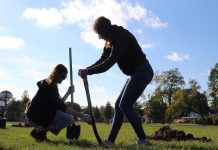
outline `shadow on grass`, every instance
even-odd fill
[[[146,149],[150,148],[150,149],[152,148],[152,144],[146,145],[148,144],[143,145],[139,145],[141,146],[134,144],[126,145],[122,143],[116,144],[116,146],[108,147],[94,143],[91,142],[86,140],[77,140],[61,141],[56,141],[46,140],[46,143],[50,144],[59,145],[61,144],[62,145],[74,147],[80,147],[82,149],[88,149],[92,148],[97,149],[125,149],[129,150],[136,149]]]
[[[83,148],[93,148],[97,146],[98,146],[98,145],[86,140],[76,140],[62,141],[52,141],[48,139],[45,141],[45,142],[49,144],[58,145],[60,144],[68,146],[75,146]]]

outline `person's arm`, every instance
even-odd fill
[[[82,113],[75,110],[68,106],[67,107],[65,110],[66,113],[71,115],[76,116],[81,118],[82,117]]]
[[[64,96],[63,96],[62,100],[64,103],[70,94],[75,92],[75,88],[73,84],[72,86],[69,87],[68,90]]]
[[[101,63],[90,68],[89,67],[87,71],[88,73],[86,74],[90,75],[104,72],[111,68],[117,61],[121,56],[122,58],[122,55],[124,55],[126,48],[127,50],[128,44],[126,41],[126,38],[124,37],[119,37],[119,39],[117,39],[115,43],[112,44],[110,53],[108,57],[102,62]]]
[[[91,118],[90,115],[79,112],[75,110],[68,106],[67,107],[65,110],[65,113],[75,116],[76,116],[82,119],[88,123],[91,124],[92,120],[91,122]]]
[[[104,47],[103,52],[99,60],[98,60],[93,64],[86,68],[87,69],[91,68],[101,63],[107,59],[109,57],[111,49],[109,48]]]

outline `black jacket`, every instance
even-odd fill
[[[61,99],[59,94],[57,85],[47,83],[46,80],[42,80],[42,81],[37,82],[37,84],[39,88],[36,94],[33,98],[29,107],[27,111],[27,117],[32,121],[38,125],[39,125],[45,128],[49,126],[53,119],[57,110],[64,111],[65,111],[66,107],[67,107]]]
[[[110,35],[111,39],[110,44],[110,48],[108,48],[104,47],[104,50],[102,55],[100,59],[94,64],[88,67],[87,66],[88,71],[88,75],[100,73],[107,71],[110,68],[116,63],[117,63],[122,72],[127,75],[132,75],[135,69],[139,66],[148,63],[146,56],[141,49],[141,48],[138,43],[134,36],[127,30],[120,26],[112,25]]]

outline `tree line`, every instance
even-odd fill
[[[186,116],[191,112],[197,113],[201,116],[200,119],[194,121],[205,124],[218,124],[218,116],[216,115],[211,117],[207,115],[215,112],[218,113],[218,62],[211,68],[208,79],[208,88],[206,91],[202,91],[198,81],[194,79],[190,79],[185,82],[184,78],[180,72],[178,68],[173,68],[169,70],[158,73],[155,73],[152,83],[156,86],[153,92],[149,94],[143,93],[140,98],[136,103],[134,107],[140,116],[146,115],[151,122],[162,122],[160,123],[170,122],[174,119]],[[14,99],[8,102],[6,113],[6,117],[11,121],[22,121],[24,117],[24,112],[26,104],[30,101],[30,99],[27,91],[24,91],[20,101]],[[105,106],[93,107],[93,112],[95,116],[97,122],[105,122],[109,123],[112,119],[114,114],[114,108],[108,100]],[[78,111],[81,111],[87,113],[89,112],[88,107],[82,107],[76,103],[65,102],[70,106]]]

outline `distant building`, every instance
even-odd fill
[[[182,117],[175,120],[176,123],[185,123],[192,122],[193,119],[200,118],[201,117],[200,114],[199,114],[195,112],[190,112],[186,117]]]
[[[192,119],[196,118],[200,118],[201,117],[200,114],[199,114],[195,112],[190,112],[188,115],[188,117]]]
[[[5,107],[5,102],[4,101],[0,101],[0,107]]]
[[[212,110],[210,110],[208,116],[209,117],[211,117],[218,116],[218,111]]]

